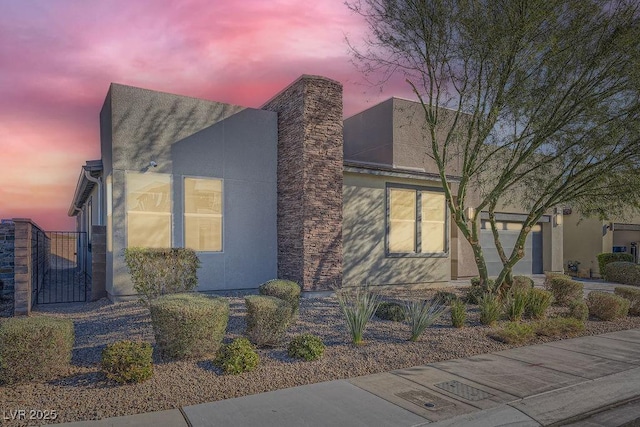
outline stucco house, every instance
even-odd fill
[[[101,160],[90,161],[82,168],[69,214],[78,218],[78,230],[91,232],[94,281],[113,301],[134,295],[122,252],[129,246],[194,248],[203,264],[199,272],[199,291],[252,289],[275,276],[299,282],[305,291],[327,291],[340,286],[377,285],[440,285],[460,277],[470,277],[477,273],[470,247],[452,226],[434,166],[424,154],[425,134],[418,119],[419,103],[392,98],[343,121],[342,84],[324,77],[304,75],[257,109],[248,108],[115,84],[111,85],[100,114]],[[526,256],[516,267],[519,274],[562,269],[562,224],[550,215],[545,215],[527,241]],[[499,215],[507,247],[524,215],[517,209],[507,206]],[[500,262],[495,251],[487,250],[490,273],[496,274]],[[491,233],[483,230],[482,239],[492,246]],[[449,173],[455,182],[456,168]]]

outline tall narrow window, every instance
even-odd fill
[[[222,233],[223,203],[222,180],[207,178],[184,178],[184,223],[185,247],[200,251],[222,251]]]
[[[166,174],[127,172],[126,177],[127,232],[127,247],[134,247],[165,248],[171,247],[171,226],[172,222],[171,209],[172,202],[171,195],[171,176]]]
[[[442,254],[447,252],[447,233],[446,206],[444,194],[419,188],[390,187],[388,189],[388,220],[387,253],[400,255],[405,254]]]

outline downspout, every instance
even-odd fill
[[[100,178],[96,178],[92,177],[89,171],[85,169],[84,174],[86,179],[97,184],[98,188],[98,225],[102,225],[102,214],[103,210],[102,207],[103,203],[102,192],[102,181]]]

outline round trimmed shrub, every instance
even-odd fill
[[[234,340],[229,344],[222,346],[212,364],[222,369],[225,374],[238,374],[254,370],[258,365],[260,360],[259,356],[250,342],[247,338],[242,337]]]
[[[569,310],[567,316],[581,321],[586,321],[589,316],[589,309],[586,302],[582,298],[572,301],[569,305]]]
[[[376,317],[383,320],[387,320],[397,322],[401,322],[405,320],[405,315],[404,306],[400,304],[392,302],[381,302],[378,307],[375,313]]]
[[[36,380],[50,380],[61,374],[70,363],[74,340],[74,328],[72,320],[40,316],[31,317],[13,317],[0,321],[0,383],[11,384]]]
[[[101,361],[102,371],[106,377],[119,383],[136,383],[144,381],[150,378],[153,374],[152,354],[153,350],[151,344],[144,342],[137,342],[125,340],[108,345],[103,351]]]
[[[297,314],[299,310],[299,303],[301,292],[301,287],[296,282],[278,279],[274,279],[262,284],[259,288],[259,295],[275,297],[287,301],[290,305],[294,314]]]
[[[601,253],[597,255],[599,271],[601,276],[607,280],[614,281],[608,276],[609,270],[608,272],[607,266],[612,263],[616,263],[621,262],[633,264],[634,259],[632,254],[625,253]]]
[[[282,340],[286,331],[292,321],[293,313],[290,304],[286,301],[275,297],[267,296],[257,296],[253,295],[245,297],[245,302],[247,310],[246,320],[247,326],[246,333],[250,341],[259,347],[268,346],[277,346]]]
[[[608,281],[631,285],[640,286],[640,265],[630,262],[611,262],[604,267],[605,276]]]
[[[629,315],[640,316],[640,288],[632,287],[617,287],[613,290],[615,294],[629,300],[630,304]]]
[[[163,356],[182,360],[215,355],[221,345],[227,325],[229,316],[229,304],[226,299],[210,297],[200,294],[188,294],[183,293],[163,296],[151,301],[149,305],[153,329],[157,346]]]
[[[613,320],[627,316],[629,310],[630,304],[629,300],[613,294],[597,291],[591,291],[587,298],[587,304],[589,308],[589,314],[599,319],[607,321]]]
[[[306,361],[311,361],[319,359],[324,355],[325,345],[320,337],[310,334],[303,334],[294,337],[289,344],[288,349],[288,355],[294,358],[303,359]]]
[[[551,277],[545,284],[546,289],[552,293],[556,304],[562,306],[567,306],[572,301],[583,298],[583,284],[574,280],[567,276],[557,275],[559,276]]]

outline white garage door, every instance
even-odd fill
[[[525,256],[513,267],[513,274],[518,275],[524,275],[539,274],[543,273],[542,260],[542,231],[540,225],[535,225],[525,241]],[[495,244],[489,221],[482,220],[480,237],[480,241],[483,251],[489,274],[489,276],[497,276],[501,271],[503,266],[498,254]],[[517,222],[500,221],[496,222],[499,230],[500,241],[508,257],[511,254],[521,229],[522,224]]]

